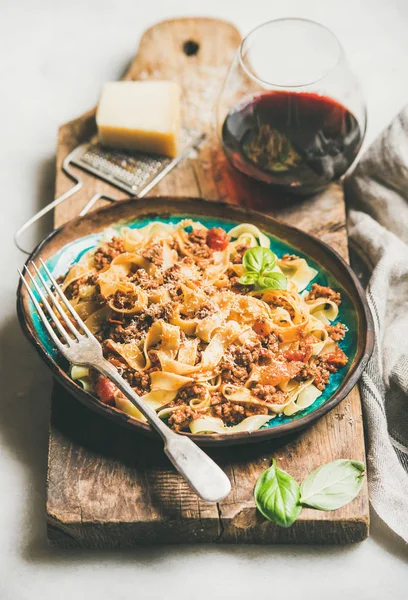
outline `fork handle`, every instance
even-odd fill
[[[209,502],[218,502],[227,496],[231,489],[231,484],[226,474],[213,460],[188,437],[176,433],[166,425],[152,408],[143,402],[139,395],[135,393],[127,381],[121,376],[113,365],[104,359],[92,366],[115,383],[118,388],[128,399],[145,417],[161,436],[164,441],[164,451],[177,470],[202,499]]]

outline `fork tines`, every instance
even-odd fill
[[[41,265],[47,278],[47,280],[36,265],[32,260],[29,264],[34,270],[41,285],[35,280],[37,279],[25,265],[24,270],[24,275],[19,271],[20,278],[26,289],[44,325],[55,344],[60,351],[87,337],[93,337],[91,333],[85,324],[73,308],[46,265],[40,257]],[[27,274],[41,302],[41,304],[37,298],[25,275]],[[60,338],[57,334],[55,328],[59,332]],[[55,330],[51,324],[51,321],[54,324]],[[75,327],[73,321],[79,326]]]

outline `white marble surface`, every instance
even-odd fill
[[[21,335],[15,315],[16,268],[22,264],[24,256],[14,249],[11,236],[18,224],[51,199],[53,193],[54,157],[57,126],[94,105],[103,81],[117,78],[135,51],[140,34],[149,25],[162,18],[187,15],[215,16],[232,20],[244,33],[260,22],[281,16],[300,16],[316,19],[331,27],[340,38],[364,87],[369,113],[368,140],[372,139],[408,99],[407,59],[408,55],[408,0],[265,0],[149,0],[92,0],[61,2],[57,0],[0,0],[0,105],[2,114],[0,175],[3,212],[0,220],[2,251],[1,319],[0,486],[0,600],[51,599],[138,599],[252,598],[279,595],[288,598],[318,598],[407,599],[407,548],[373,516],[371,538],[354,547],[283,547],[207,546],[162,547],[120,552],[60,551],[47,548],[45,539],[44,499],[50,376]]]

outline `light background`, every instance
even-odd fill
[[[22,265],[24,256],[13,247],[12,232],[38,208],[51,200],[53,193],[55,144],[58,125],[81,114],[95,104],[103,82],[118,78],[135,52],[140,34],[157,20],[186,15],[221,17],[232,21],[244,34],[264,20],[285,16],[299,16],[319,20],[337,33],[364,88],[369,116],[367,142],[371,141],[408,99],[408,0],[189,0],[108,0],[53,0],[0,0],[0,166],[1,198],[0,239],[1,243],[0,398],[0,600],[71,599],[81,600],[152,599],[241,599],[266,597],[368,600],[408,598],[408,549],[373,516],[371,539],[351,547],[180,546],[111,552],[52,550],[45,544],[44,495],[51,377],[21,335],[15,315],[16,268]]]

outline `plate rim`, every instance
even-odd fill
[[[352,367],[341,384],[325,403],[310,413],[291,422],[252,432],[239,432],[232,434],[192,434],[185,432],[180,433],[189,437],[201,446],[227,446],[265,441],[299,432],[311,425],[333,409],[347,396],[357,383],[373,351],[374,345],[374,321],[363,289],[355,273],[338,252],[320,239],[294,226],[262,212],[220,201],[213,201],[198,197],[165,195],[151,197],[159,206],[151,207],[145,206],[137,218],[152,218],[159,215],[160,204],[171,202],[195,202],[209,206],[231,210],[242,215],[254,215],[259,219],[266,219],[270,225],[276,224],[281,228],[309,239],[339,264],[349,277],[354,288],[365,322],[361,332],[357,331],[357,352],[362,333],[365,337],[360,358]],[[57,380],[80,402],[91,409],[120,425],[130,427],[134,430],[157,438],[158,434],[147,424],[135,419],[113,407],[103,404],[94,396],[81,387],[56,363],[43,346],[33,330],[24,306],[24,298],[22,292],[22,283],[20,279],[17,289],[17,315],[22,331]],[[125,199],[100,208],[82,217],[75,217],[49,233],[39,242],[25,262],[25,267],[63,230],[73,226],[80,221],[105,213],[113,213],[122,206],[132,204],[139,201],[138,199]],[[107,228],[122,219],[119,218],[106,225]],[[354,298],[351,299],[356,310]],[[186,215],[193,214],[186,210]]]

